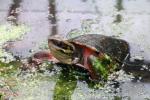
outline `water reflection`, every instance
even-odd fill
[[[118,14],[117,16],[116,14],[116,20],[115,18],[114,23],[120,23],[122,20],[122,15]]]
[[[118,11],[120,11],[124,9],[123,6],[123,0],[116,0],[116,4],[117,3],[115,7],[116,7]]]
[[[115,8],[116,6],[117,11],[119,12],[124,9],[123,6],[123,0],[117,0],[116,3]],[[113,22],[116,23],[120,23],[122,20],[122,15],[121,14],[117,14],[116,17],[115,21]]]
[[[50,21],[50,23],[52,26],[51,30],[51,34],[49,35],[56,35],[57,33],[57,20],[56,15],[57,11],[56,13],[56,7],[55,0],[49,0],[49,17],[48,17]]]
[[[21,4],[22,0],[13,0],[13,2],[10,7],[8,14],[8,19],[7,20],[12,22],[13,24],[17,25],[18,23],[18,15],[20,11],[19,6],[20,8],[20,2]]]

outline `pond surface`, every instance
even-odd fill
[[[5,49],[10,52],[15,56],[20,57],[21,61],[24,61],[33,54],[39,51],[48,50],[47,43],[47,37],[53,35],[58,34],[64,37],[69,38],[77,36],[83,34],[102,34],[112,36],[123,39],[129,42],[131,50],[131,58],[141,57],[145,60],[150,61],[150,41],[149,43],[150,33],[150,0],[0,0],[0,26],[7,26],[8,27],[10,23],[14,26],[25,26],[27,31],[23,30],[23,33],[21,33],[21,39],[6,40],[10,42],[4,43],[0,43],[0,47],[5,45]],[[55,66],[52,71],[46,69],[47,64],[40,68],[43,72],[36,71],[38,70],[32,68],[32,71],[27,72],[23,72],[19,69],[17,69],[17,72],[13,71],[7,75],[7,73],[0,77],[0,96],[6,93],[6,98],[14,100],[51,100],[55,97],[56,100],[59,100],[61,95],[66,95],[66,100],[72,98],[72,100],[150,100],[150,83],[146,81],[142,82],[138,81],[136,82],[132,81],[132,76],[125,74],[123,70],[117,72],[119,76],[116,80],[118,85],[116,88],[112,82],[112,81],[106,83],[104,87],[96,86],[100,89],[89,88],[88,83],[84,81],[76,80],[75,76],[71,74],[65,76],[71,76],[64,79],[63,72],[59,67]],[[67,79],[71,81],[69,83]],[[71,73],[70,71],[67,72]]]

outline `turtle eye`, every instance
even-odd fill
[[[72,53],[70,52],[65,51],[61,50],[58,50],[63,54],[70,55],[70,57]]]
[[[63,49],[68,50],[73,50],[73,47],[65,43],[63,42],[65,41],[52,40],[51,41],[52,43],[57,46]]]
[[[51,42],[55,45],[59,47],[64,48],[65,46],[66,45],[61,42],[63,41],[53,40],[52,38]]]

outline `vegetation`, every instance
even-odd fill
[[[77,84],[77,80],[73,73],[71,72],[74,72],[70,69],[65,69],[67,70],[62,70],[62,71],[58,80],[55,86],[54,93],[54,97],[53,95],[54,99],[55,100],[71,100],[71,96],[73,93],[75,89]]]
[[[94,55],[91,59],[92,61],[91,62],[94,69],[96,73],[97,74],[102,78],[102,79],[107,80],[108,77],[110,73],[112,73],[117,67],[117,63],[114,62],[108,55],[104,54],[104,56],[100,58],[94,57]]]
[[[13,55],[12,57],[11,53],[6,52],[4,49],[2,49],[4,43],[8,42],[9,41],[13,41],[17,39],[20,39],[22,35],[26,33],[29,29],[24,25],[20,25],[16,26],[9,24],[5,24],[7,25],[0,25],[0,61],[1,61],[7,62],[8,59],[8,62],[13,60]],[[3,59],[6,58],[5,60]]]

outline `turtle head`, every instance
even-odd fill
[[[66,40],[65,40],[58,36],[53,36],[49,38],[48,41],[48,45],[51,52],[53,56],[57,59],[62,63],[67,64],[73,64],[75,60],[73,57],[75,50],[75,49],[74,45],[69,42]]]

